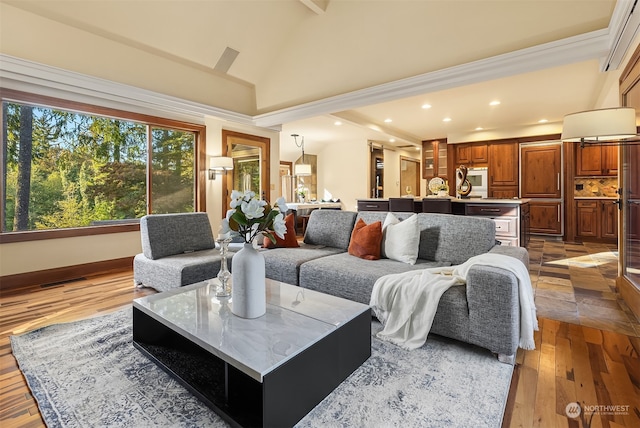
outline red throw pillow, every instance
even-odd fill
[[[380,221],[377,221],[367,225],[362,219],[359,219],[354,228],[348,249],[348,253],[357,257],[369,260],[380,260],[382,236],[382,225]]]
[[[283,248],[281,247],[291,248],[300,247],[296,237],[295,224],[294,225],[295,219],[293,214],[288,214],[285,218],[286,233],[284,239],[279,238],[274,232],[273,235],[276,240],[275,244],[267,237],[264,238],[263,245],[264,248]]]

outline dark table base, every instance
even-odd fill
[[[257,381],[135,307],[133,311],[133,341],[135,347],[175,378],[208,406],[234,426],[254,426],[277,427],[293,426],[315,407],[371,355],[371,313],[366,311],[264,376],[262,382]]]

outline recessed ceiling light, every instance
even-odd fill
[[[501,102],[497,100],[494,100],[489,103],[490,106],[496,106],[501,104]]]
[[[391,138],[390,137],[389,142],[393,143],[397,141],[393,138]]]
[[[423,109],[430,109],[432,106],[429,104],[424,104],[420,107]]]
[[[475,129],[476,131],[480,131],[484,129],[485,128],[480,127],[476,127]]]
[[[415,149],[416,151],[420,151],[421,149],[421,147],[416,146]]]
[[[388,118],[383,121],[386,123],[391,123],[392,121],[392,119]]]
[[[449,117],[445,117],[443,120],[443,122],[450,122],[452,119]]]
[[[539,123],[545,123],[549,121],[546,119],[542,119],[537,122]]]
[[[334,125],[337,126],[341,126],[342,124],[342,122],[341,121],[338,121],[334,122]]]

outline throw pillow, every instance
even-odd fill
[[[414,265],[418,257],[420,238],[420,233],[417,214],[414,214],[402,222],[393,214],[390,211],[384,221],[383,228],[382,256],[394,260]]]
[[[264,238],[263,243],[263,248],[291,248],[300,247],[296,237],[295,224],[295,219],[293,213],[286,215],[285,220],[286,231],[284,239],[279,238],[276,234],[273,234],[276,240],[275,244],[267,237]]]
[[[359,219],[354,228],[352,233],[348,249],[348,253],[357,257],[368,260],[376,260],[380,259],[380,255],[382,238],[382,226],[380,220],[370,224],[366,224],[362,219]]]

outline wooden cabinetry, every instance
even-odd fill
[[[422,142],[422,161],[423,165],[422,172],[422,177],[428,180],[434,177],[440,177],[447,180],[447,138]]]
[[[578,200],[576,205],[577,215],[576,221],[577,225],[576,237],[580,238],[587,238],[591,240],[615,241],[617,238],[618,211],[617,206],[612,200],[595,200]]]
[[[521,146],[521,167],[522,171],[521,188],[521,198],[543,198],[556,199],[561,198],[561,183],[562,159],[561,154],[562,146],[559,144],[542,145]]]
[[[518,172],[518,150],[519,146],[517,142],[511,143],[492,143],[488,145],[488,171],[489,175],[488,180],[488,197],[493,198],[511,198],[518,197],[518,185],[519,181]]]
[[[488,165],[488,145],[485,143],[466,143],[456,145],[456,165],[458,166],[463,164],[468,167],[479,167]]]
[[[576,176],[615,176],[618,172],[618,147],[614,145],[586,145],[582,147],[576,143]]]
[[[534,233],[556,235],[562,235],[562,202],[531,201],[529,204],[530,210],[530,232]]]

